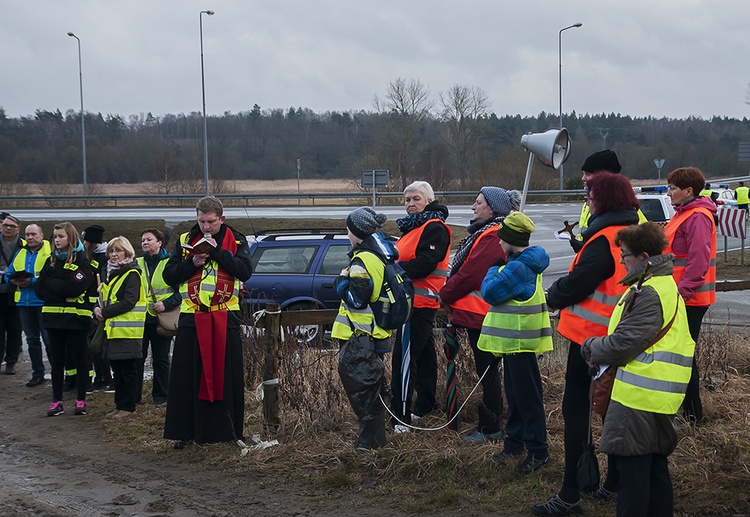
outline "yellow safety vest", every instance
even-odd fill
[[[659,295],[663,317],[663,329],[675,315],[672,326],[662,338],[627,364],[618,368],[613,386],[611,398],[625,406],[638,410],[663,414],[675,414],[682,403],[691,374],[695,344],[690,335],[684,301],[678,292],[676,283],[671,276],[656,276],[644,282],[644,285],[653,287]],[[631,289],[625,293],[612,316],[609,326],[609,334],[613,333],[619,322]]]
[[[106,334],[108,339],[133,339],[142,340],[144,333],[144,325],[146,317],[147,304],[142,284],[139,277],[140,291],[139,298],[134,308],[126,313],[106,319],[105,326]],[[141,276],[137,269],[130,269],[123,274],[119,276],[111,283],[102,285],[102,296],[106,307],[118,302],[117,294],[122,286],[128,275],[135,274]]]
[[[40,273],[47,259],[51,254],[51,247],[49,241],[43,240],[41,248],[36,252],[32,252],[26,247],[21,248],[13,259],[12,263],[14,271],[22,271],[26,270],[29,255],[33,255],[34,264],[29,264],[33,270],[29,272],[34,274],[34,278],[39,278]],[[14,294],[14,299],[15,303],[21,302],[21,289],[17,288]]]
[[[239,296],[239,280],[234,277],[232,292],[224,293],[230,296],[222,303],[218,305],[210,305],[217,288],[217,281],[219,265],[216,261],[209,259],[203,267],[203,273],[200,281],[198,285],[198,295],[202,305],[208,308],[208,312],[219,310],[240,311]],[[182,314],[191,313],[195,313],[199,306],[190,299],[188,291],[188,280],[179,285],[179,291],[182,298],[181,311]],[[189,234],[187,231],[180,236],[180,241],[183,245],[188,242]],[[183,248],[183,258],[185,258],[189,252]]]
[[[383,329],[376,324],[371,306],[368,304],[362,309],[351,308],[342,300],[339,311],[332,328],[332,338],[344,341],[349,340],[353,333],[371,335],[376,339],[388,339],[391,335],[391,331]],[[371,252],[355,250],[353,258],[359,258],[362,262],[373,283],[373,290],[370,298],[370,302],[378,301],[382,289],[385,267],[381,259]]]
[[[736,195],[736,200],[738,204],[750,204],[750,188],[742,186],[735,189]]]
[[[173,288],[163,280],[163,274],[168,258],[164,258],[158,262],[151,278],[151,289],[149,286],[148,268],[143,257],[138,257],[136,260],[142,271],[141,276],[143,290],[146,293],[148,314],[154,316],[158,315],[154,309],[154,301],[152,295],[152,290],[157,302],[165,300],[171,296],[174,292]]]
[[[553,349],[552,332],[549,315],[542,284],[542,275],[538,274],[536,280],[536,288],[534,294],[528,300],[522,301],[513,300],[497,305],[492,305],[484,319],[480,336],[477,347],[481,350],[490,352],[497,356],[516,353],[529,352],[539,354]]]

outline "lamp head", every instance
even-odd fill
[[[578,28],[582,27],[582,23],[581,24],[580,22],[575,24],[572,26]]]
[[[67,35],[71,37],[76,37],[76,35],[72,32],[68,32]]]
[[[205,10],[207,11],[203,11],[208,15],[211,16],[215,14],[215,12],[211,10]]]
[[[552,128],[542,133],[532,133],[522,136],[521,143],[522,147],[530,152],[535,154],[540,161],[545,165],[557,169],[566,161],[570,153],[571,144],[568,132],[566,128],[556,129]]]

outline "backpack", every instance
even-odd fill
[[[394,330],[399,328],[409,320],[412,313],[415,291],[412,281],[402,267],[393,261],[385,262],[383,282],[379,299],[370,304],[373,311],[376,324],[380,327],[387,330]]]

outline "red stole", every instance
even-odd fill
[[[228,310],[217,309],[206,312],[196,311],[194,315],[197,335],[202,365],[202,370],[198,398],[211,402],[223,400],[224,374],[226,351],[227,319]],[[220,306],[231,299],[234,289],[234,277],[218,266],[216,288],[211,301],[211,307]],[[188,280],[188,291],[190,300],[197,305],[202,305],[198,296],[200,282],[204,272],[202,267]],[[237,243],[232,231],[229,227],[225,227],[224,238],[218,247],[230,252],[234,255],[237,251]],[[201,239],[201,235],[197,234],[190,243],[193,244]]]

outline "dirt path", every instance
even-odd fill
[[[310,494],[309,487],[298,486],[286,480],[252,476],[238,478],[223,472],[197,470],[204,467],[191,463],[191,450],[175,451],[167,447],[157,453],[127,452],[108,443],[101,408],[85,416],[73,416],[71,394],[65,394],[66,414],[48,418],[45,413],[51,398],[50,382],[29,389],[24,385],[30,376],[30,364],[23,362],[17,365],[17,375],[0,374],[0,491],[0,516],[34,516],[40,517],[89,516],[294,516],[305,515],[336,516],[357,514],[362,517],[382,515],[384,511],[394,516],[401,515],[389,509],[373,507],[374,502],[359,494],[331,497]]]

